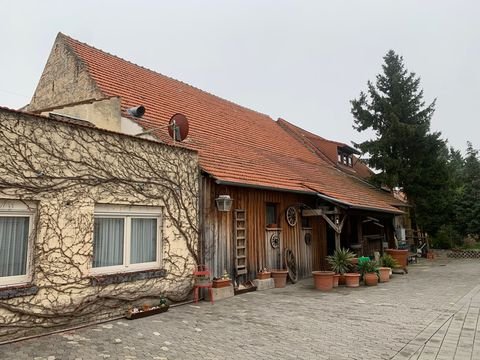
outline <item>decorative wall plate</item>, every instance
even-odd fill
[[[271,235],[270,240],[270,245],[275,249],[279,248],[280,244],[280,239],[278,234],[275,233]]]
[[[287,208],[286,213],[286,219],[288,224],[293,227],[294,226],[297,224],[297,214],[296,209],[292,206],[291,206]]]
[[[311,243],[312,238],[312,234],[308,232],[306,234],[305,232],[304,240],[306,245],[310,245]]]

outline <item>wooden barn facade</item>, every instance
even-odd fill
[[[202,222],[201,229],[202,257],[217,277],[226,271],[235,279],[254,279],[258,271],[265,269],[286,269],[289,254],[293,254],[296,267],[292,269],[299,279],[311,276],[313,270],[327,270],[326,256],[331,255],[337,246],[336,240],[341,247],[350,248],[359,255],[371,256],[376,252],[382,252],[384,248],[394,246],[394,234],[393,221],[396,211],[382,212],[375,209],[356,209],[338,203],[325,201],[314,192],[302,192],[284,191],[229,184],[203,175],[201,182],[201,205],[200,209]],[[233,201],[229,211],[220,211],[215,200],[226,195]]]

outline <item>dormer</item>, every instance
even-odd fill
[[[337,160],[338,164],[352,168],[353,168],[353,159],[354,161],[353,154],[360,155],[360,152],[354,148],[344,144],[342,145],[338,145],[337,148]]]

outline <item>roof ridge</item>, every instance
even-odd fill
[[[259,114],[263,116],[267,117],[273,121],[276,121],[269,115],[250,108],[246,107],[235,102],[221,97],[210,92],[206,91],[188,83],[178,79],[163,74],[159,72],[138,64],[114,54],[113,54],[84,42],[78,40],[72,37],[61,32],[59,32],[58,35],[69,40],[76,42],[76,43],[90,48],[110,56],[114,57],[131,65],[150,72],[157,76],[161,76],[179,83],[192,89],[216,98],[227,103],[232,104],[243,109]],[[76,54],[78,56],[81,58],[75,50],[76,49],[72,49]]]
[[[303,129],[297,126],[282,118],[278,118],[276,122],[282,128],[291,136],[299,141],[306,146],[308,150],[317,155],[324,161],[331,165],[335,166],[334,162],[321,150],[313,144],[311,140],[302,134],[301,131],[305,131]]]
[[[290,126],[300,130],[314,137],[321,139],[321,140],[337,144],[349,146],[347,143],[341,142],[339,141],[326,138],[307,130],[300,127],[282,118],[280,118],[278,119],[286,123]]]

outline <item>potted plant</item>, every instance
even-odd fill
[[[269,272],[266,268],[262,268],[257,274],[257,279],[262,280],[269,279],[271,276],[271,272]]]
[[[227,287],[231,285],[231,280],[229,275],[225,269],[222,277],[213,279],[212,287],[215,288],[220,288]]]
[[[127,311],[125,317],[130,320],[131,320],[148,316],[168,311],[169,306],[165,297],[161,297],[158,305],[154,306],[150,306],[149,304],[145,303],[140,307],[130,306]]]
[[[331,270],[335,272],[334,281],[334,287],[338,286],[339,281],[344,283],[346,281],[341,281],[342,277],[345,279],[345,274],[351,270],[353,266],[352,265],[352,261],[355,257],[355,254],[348,249],[340,248],[341,249],[336,249],[333,255],[327,257],[327,261],[331,268]]]
[[[380,263],[381,267],[379,267],[380,282],[387,282],[392,275],[392,269],[399,266],[398,262],[390,255],[385,253],[380,259]]]
[[[375,261],[368,259],[369,260],[359,261],[358,267],[363,278],[365,285],[370,286],[374,286],[378,284],[377,265]]]
[[[407,267],[408,263],[408,250],[404,249],[386,249],[385,252],[390,255],[391,255],[393,259],[395,259],[398,264],[395,268],[400,268],[406,273],[408,273]]]

